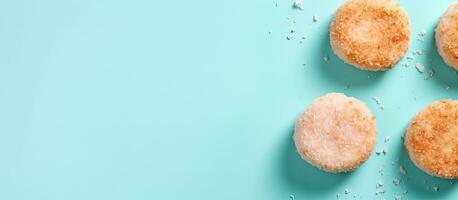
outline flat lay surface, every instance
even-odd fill
[[[364,72],[344,63],[331,51],[328,29],[334,13],[343,0],[314,1],[302,0],[303,10],[293,7],[294,1],[278,0],[189,1],[51,0],[2,0],[0,7],[0,199],[10,200],[115,199],[268,199],[274,200],[337,199],[458,199],[458,189],[453,181],[431,177],[414,166],[403,149],[401,137],[413,116],[433,101],[446,98],[457,98],[458,75],[441,60],[434,42],[434,29],[440,17],[454,0],[426,1],[400,0],[400,4],[408,12],[412,27],[412,41],[407,54],[393,69],[385,72]],[[318,170],[302,160],[296,152],[292,138],[295,122],[302,112],[313,100],[330,92],[338,92],[358,98],[367,104],[377,119],[378,138],[375,150],[367,161],[352,173],[332,174]]]

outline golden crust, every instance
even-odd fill
[[[367,106],[362,102],[357,99],[337,93],[330,93],[316,100],[311,104],[297,121],[295,130],[294,139],[298,152],[304,160],[317,167],[325,171],[336,173],[339,172],[346,172],[354,170],[369,158],[376,144],[377,133],[376,122],[375,118]]]
[[[339,8],[331,25],[330,30],[331,45],[335,53],[343,60],[363,70],[378,71],[391,69],[406,53],[410,44],[411,36],[411,28],[409,19],[407,14],[395,0],[348,0]]]
[[[458,70],[458,4],[453,4],[455,5],[450,6],[440,20],[436,29],[436,44],[439,53],[447,64],[457,70]]]
[[[405,139],[405,146],[411,159],[416,166],[433,176],[444,178],[458,178],[458,101],[454,100],[441,100],[431,104],[417,114],[411,122],[406,132]]]

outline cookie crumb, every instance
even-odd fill
[[[384,142],[386,143],[390,141],[391,137],[389,136],[385,136]]]
[[[375,96],[371,98],[377,103],[375,104],[379,105],[381,104],[381,101],[379,97]]]
[[[294,7],[300,10],[304,10],[304,8],[301,0],[295,0],[294,5]]]
[[[376,185],[376,189],[380,188],[381,187],[384,185],[384,181],[383,180],[379,180]]]
[[[415,66],[418,71],[418,72],[423,73],[424,73],[425,69],[425,68],[422,64],[418,63],[416,63]]]
[[[377,189],[375,193],[375,195],[383,194],[387,191],[385,189],[381,188],[379,189]]]
[[[405,167],[402,165],[400,165],[399,169],[401,174],[406,175],[407,175],[407,171]]]
[[[401,181],[399,178],[395,178],[393,181],[393,184],[397,186],[398,185],[402,182]]]
[[[425,77],[424,80],[428,80],[433,77],[435,73],[434,69],[430,69],[432,70],[429,70],[428,76]]]
[[[424,42],[426,34],[426,30],[421,30],[423,31],[419,31],[421,32],[417,35],[420,37],[416,39],[419,40],[417,41]]]
[[[439,186],[435,185],[436,186],[432,186],[432,188],[435,192],[439,191],[440,187],[439,189]]]
[[[384,165],[380,166],[380,167],[378,171],[380,174],[381,175],[383,176],[384,174]]]
[[[329,56],[327,55],[326,54],[323,58],[323,59],[325,62],[329,61]]]
[[[312,19],[312,21],[315,22],[313,23],[318,22],[318,20],[317,16],[314,15]]]

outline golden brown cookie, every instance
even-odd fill
[[[405,136],[405,146],[410,158],[416,166],[433,176],[445,178],[458,178],[458,101],[454,100],[441,100],[433,103],[428,106],[414,117],[407,130]]]
[[[332,48],[337,55],[346,62],[363,70],[378,71],[382,71],[390,69],[405,55],[409,47],[411,38],[411,25],[406,11],[394,0],[348,0],[340,7],[336,13],[330,28],[330,41]]]

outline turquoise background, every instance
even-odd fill
[[[458,189],[448,181],[430,177],[413,166],[402,148],[401,136],[413,115],[429,103],[442,98],[456,98],[458,75],[443,63],[436,50],[433,31],[440,16],[453,1],[428,1],[400,0],[401,5],[408,11],[413,27],[413,39],[409,54],[416,50],[424,51],[423,55],[415,56],[409,67],[402,66],[408,59],[402,60],[395,69],[380,73],[363,72],[343,63],[331,52],[327,30],[333,14],[343,0],[314,1],[303,0],[305,11],[293,9],[293,0],[170,1],[129,0],[1,0],[0,5],[0,200],[119,199],[290,199],[290,195],[296,199],[335,199],[338,193],[342,199],[391,199],[407,190],[404,199],[458,199]],[[319,171],[300,159],[295,151],[291,137],[295,120],[312,100],[329,92],[342,92],[365,101],[377,117],[379,134],[377,149],[387,147],[387,156],[372,155],[368,161],[353,173],[333,175]],[[437,71],[431,80],[423,80],[427,73],[419,74],[414,67],[415,62]],[[384,180],[387,193],[375,196],[375,186],[378,180]],[[400,174],[398,165],[405,165],[408,171],[407,177]],[[425,42],[417,41],[421,30],[426,30]],[[372,100],[374,96],[380,97],[384,111]],[[398,176],[402,183],[396,187],[391,181]],[[391,141],[383,143],[384,136],[391,136]],[[319,20],[315,23],[311,21],[314,14]],[[300,38],[304,33],[306,38],[301,45]],[[436,185],[441,189],[436,192],[431,188]],[[383,164],[384,174],[377,172]],[[330,61],[322,60],[325,55],[329,55]],[[350,194],[342,194],[349,188]]]

